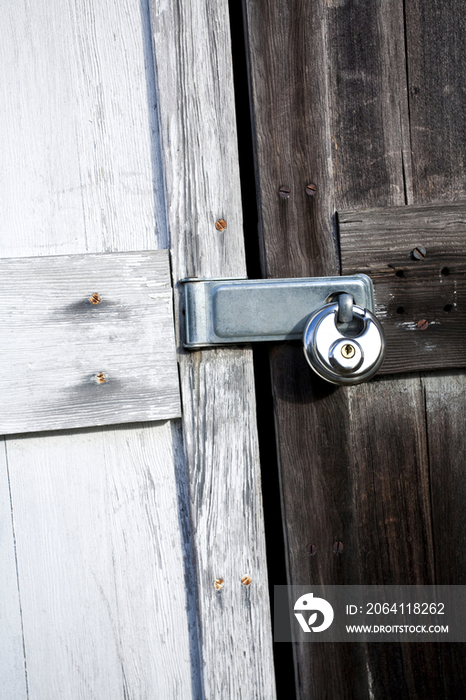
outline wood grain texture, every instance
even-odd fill
[[[27,700],[27,686],[23,645],[23,636],[20,599],[16,564],[14,532],[12,525],[12,519],[9,482],[4,440],[1,440],[0,449],[0,558],[2,577],[0,604],[0,647],[2,651],[0,655],[0,674],[2,693],[8,698],[14,698],[18,700]]]
[[[429,454],[432,478],[432,492],[435,497],[432,502],[433,510],[436,579],[443,585],[463,584],[466,580],[464,512],[465,492],[465,468],[466,440],[464,428],[466,408],[464,399],[466,380],[465,375],[454,372],[446,372],[429,377],[428,384],[424,378],[426,390],[426,409],[429,444]]]
[[[403,4],[394,0],[387,2],[376,2],[369,12],[355,1],[326,0],[322,29],[325,34],[328,61],[329,136],[337,205],[342,209],[353,207],[355,200],[362,206],[403,205],[412,199],[410,127],[408,116],[408,101],[405,57]]]
[[[187,599],[184,576],[177,561],[183,548],[183,535],[180,523],[177,481],[184,476],[179,423],[167,422],[153,427],[149,425],[71,433],[40,435],[9,439],[8,446],[12,492],[14,496],[14,516],[27,662],[29,697],[46,698],[192,698],[188,625],[193,621],[186,614]],[[117,469],[124,453],[124,469]]]
[[[252,356],[250,349],[214,349],[184,353],[178,338],[185,452],[189,474],[189,493],[197,587],[203,689],[206,698],[274,699],[275,692],[256,426]],[[159,95],[160,128],[166,177],[167,206],[171,243],[174,283],[187,276],[214,277],[245,276],[245,266],[227,2],[194,1],[189,3],[151,0],[154,57]],[[252,576],[252,583],[245,587],[240,581],[244,575]],[[220,232],[214,225],[221,218],[228,226]],[[216,591],[214,580],[223,579],[224,587]],[[177,306],[178,319],[183,308]]]
[[[271,277],[336,274],[340,270],[334,216],[336,210],[403,205],[412,199],[410,130],[408,119],[403,4],[397,1],[368,3],[348,2],[282,3],[243,0],[246,14],[260,215],[260,233],[264,250],[264,273]],[[364,386],[345,389],[330,387],[308,372],[299,346],[290,343],[272,348],[271,361],[290,583],[432,583],[434,575],[429,477],[422,382],[417,376],[378,379]],[[411,698],[436,697],[443,681],[440,655],[425,645],[323,645],[295,646],[297,688],[299,698]],[[289,199],[278,199],[278,189],[282,184],[291,188]],[[310,180],[315,186],[315,196],[306,196],[303,190]],[[342,555],[334,555],[333,542],[343,542]],[[309,557],[309,544],[317,546],[316,556]]]
[[[465,504],[465,460],[466,448],[465,429],[465,402],[466,376],[457,370],[422,376],[422,383],[425,396],[431,488],[432,516],[432,536],[434,552],[435,579],[440,585],[465,584],[466,579],[464,502]],[[441,674],[439,678],[439,697],[454,699],[462,694],[466,678],[464,663],[465,644],[442,644],[441,649]]]
[[[0,259],[0,326],[2,330],[0,381],[3,404],[0,410],[0,433],[7,434],[174,418],[181,416],[179,382],[176,363],[172,298],[168,253],[162,250],[148,252]]]
[[[406,5],[406,31],[407,71],[409,82],[409,102],[414,202],[418,204],[436,202],[449,202],[466,198],[466,187],[464,175],[464,155],[466,147],[466,131],[463,118],[466,108],[466,98],[464,74],[466,46],[466,23],[463,3],[459,0],[451,0],[447,3],[435,0],[426,4],[419,0],[410,0]]]
[[[464,199],[466,189],[464,109],[466,86],[465,18],[463,5],[456,0],[443,4],[436,1],[425,6],[416,0],[406,4],[406,21],[407,68],[409,80],[411,136],[413,145],[413,179],[414,203],[452,202]],[[465,558],[462,543],[464,528],[464,496],[461,477],[464,459],[464,370],[423,376],[422,382],[425,395],[431,475],[432,518],[436,579],[439,584],[465,584]],[[442,645],[441,696],[454,699],[461,694],[466,682],[464,662],[465,645]]]
[[[0,143],[4,166],[2,181],[3,210],[9,214],[0,221],[3,257],[140,250],[168,247],[158,132],[157,116],[154,110],[157,98],[152,66],[145,4],[133,0],[94,2],[83,0],[61,3],[59,13],[54,1],[34,8],[22,0],[18,3],[8,2],[3,19],[3,40],[0,50],[3,77],[0,88],[3,110]],[[44,47],[44,31],[49,38]]]
[[[6,440],[18,560],[18,578],[23,622],[29,699],[39,700],[55,698],[112,700],[180,698],[190,700],[202,698],[199,664],[182,441],[179,421],[103,430],[68,431]],[[0,148],[3,155],[1,239],[1,257],[151,250],[168,246],[165,202],[155,106],[156,98],[147,7],[134,1],[9,3],[3,8],[0,74],[2,105]],[[17,684],[24,683],[24,663]],[[9,593],[2,577],[2,595]]]
[[[339,221],[342,274],[352,274],[356,271],[368,274],[374,282],[376,312],[384,327],[387,340],[387,353],[381,372],[386,373],[466,366],[466,350],[464,342],[464,330],[466,323],[466,257],[464,252],[466,240],[466,204],[462,202],[338,212]],[[412,256],[417,246],[422,246],[426,256],[419,260]],[[418,324],[423,320],[428,322],[428,328]]]

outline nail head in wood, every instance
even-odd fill
[[[220,219],[216,222],[215,226],[218,231],[223,231],[227,228],[227,224],[225,220],[221,219]]]
[[[284,199],[288,199],[290,195],[290,189],[284,186],[283,186],[279,188],[279,194],[280,198]]]

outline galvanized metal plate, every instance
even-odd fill
[[[374,311],[372,282],[368,276],[360,274],[346,277],[334,277],[264,280],[231,279],[183,280],[184,289],[186,328],[184,347],[191,348],[222,344],[288,340],[301,338],[306,321],[311,314],[343,291],[351,295],[356,305]]]
[[[180,417],[180,394],[176,359],[168,251],[158,251],[5,259],[0,259],[0,434],[5,434],[164,419]]]

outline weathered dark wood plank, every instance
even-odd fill
[[[260,234],[264,251],[264,274],[271,277],[334,274],[339,268],[333,216],[336,209],[403,205],[412,195],[402,5],[399,1],[366,3],[346,2],[286,3],[245,0],[260,209]],[[308,372],[299,345],[291,343],[272,348],[271,359],[290,583],[432,583],[434,567],[430,527],[430,509],[423,391],[418,376],[380,380],[348,390],[329,387]],[[407,698],[435,697],[440,685],[441,668],[436,653],[426,646],[398,645],[319,647],[315,644],[295,647],[299,698]],[[342,555],[334,555],[333,542],[339,540],[345,545]],[[309,181],[315,185],[315,195],[306,197],[304,190]],[[279,199],[279,186],[289,187],[290,197]],[[317,546],[316,556],[309,557],[308,544]]]
[[[466,377],[455,372],[448,372],[431,377],[426,392],[426,408],[428,427],[428,445],[431,464],[433,521],[435,526],[433,535],[435,550],[435,569],[438,580],[444,585],[460,584],[466,582],[466,535],[464,509],[466,501],[466,430]]]
[[[367,4],[353,1],[326,0],[322,30],[325,34],[328,65],[329,134],[336,198],[339,208],[351,208],[356,201],[371,206],[391,204],[404,204],[411,196],[411,167],[407,93],[404,57],[404,37],[402,3],[397,0]]]
[[[328,127],[328,91],[326,70],[322,57],[325,53],[324,19],[325,7],[322,1],[313,3],[312,13],[307,2],[280,3],[244,0],[255,131],[254,135],[256,156],[260,235],[263,255],[262,265],[264,277],[302,277],[338,271],[338,258],[333,218],[334,185],[330,158],[331,143]],[[316,195],[306,195],[306,187],[310,184],[316,185]],[[291,191],[288,198],[281,197],[279,191],[282,186]],[[322,234],[318,241],[313,233],[317,230]]]
[[[418,204],[462,199],[466,198],[466,182],[464,176],[464,155],[466,151],[466,123],[464,117],[466,110],[465,69],[466,43],[466,21],[464,0],[428,0],[409,0],[406,4],[406,30],[407,68],[409,83],[409,101],[414,201]]]
[[[434,553],[435,581],[443,585],[465,584],[466,579],[466,537],[464,507],[466,500],[466,465],[464,456],[466,452],[466,401],[466,375],[457,371],[452,371],[422,377],[426,410],[432,506],[432,534]],[[464,662],[465,644],[441,644],[440,648],[442,669],[439,697],[455,699],[463,695],[466,682],[466,670]]]
[[[406,5],[406,37],[411,125],[414,203],[451,202],[464,199],[466,194],[466,129],[464,116],[466,109],[466,40],[464,3],[459,0],[425,2],[410,0]],[[465,400],[465,378],[464,371],[422,376],[425,397],[431,483],[432,521],[436,581],[440,584],[461,584],[465,583],[464,508]],[[438,696],[455,699],[463,695],[466,682],[466,670],[464,662],[465,644],[442,644],[441,648],[442,674],[442,691]]]
[[[345,274],[355,270],[376,276],[391,275],[408,265],[411,271],[424,270],[441,272],[442,267],[455,261],[462,271],[465,265],[466,227],[466,201],[459,201],[448,203],[342,211],[338,212],[342,268]],[[413,259],[412,252],[417,245],[421,245],[426,249],[425,259]]]
[[[348,211],[339,212],[339,221],[342,273],[364,272],[372,278],[374,285],[376,312],[383,324],[387,339],[387,354],[381,373],[390,373],[466,366],[466,347],[464,341],[466,320],[466,202],[454,202],[446,204],[437,204]]]

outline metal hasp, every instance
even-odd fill
[[[184,348],[195,348],[223,344],[302,339],[303,331],[311,314],[343,293],[349,295],[357,306],[374,311],[373,288],[371,279],[362,273],[351,276],[265,280],[231,279],[186,279],[181,281],[184,287],[186,330]]]

